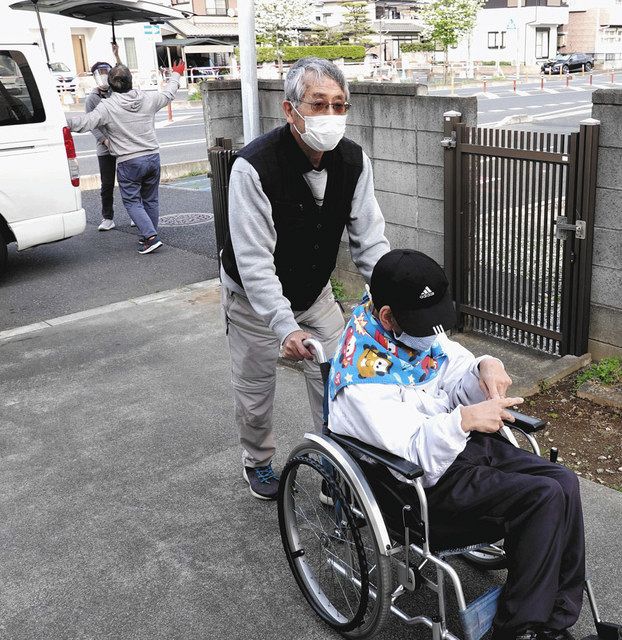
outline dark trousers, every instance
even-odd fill
[[[97,156],[98,160],[101,180],[101,188],[102,216],[103,218],[112,220],[114,215],[113,200],[116,164],[116,157],[109,155]]]
[[[157,234],[159,218],[159,195],[158,191],[160,178],[160,157],[158,153],[142,156],[118,163],[117,168],[117,178],[123,202],[131,219],[135,222],[142,237],[148,238]]]
[[[564,629],[574,625],[580,613],[585,570],[584,527],[578,480],[573,472],[558,464],[551,463],[533,454],[516,448],[496,436],[473,433],[466,447],[435,486],[426,490],[431,518],[453,518],[457,524],[461,518],[491,520],[503,525],[506,532],[504,545],[508,558],[508,576],[495,618],[495,628],[502,632],[541,622],[552,629]]]

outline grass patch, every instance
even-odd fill
[[[587,381],[594,380],[606,385],[612,385],[622,382],[622,358],[615,356],[613,357],[605,358],[600,361],[589,366],[583,371],[579,373],[576,379],[576,385],[577,387]]]
[[[188,101],[202,101],[202,95],[200,91],[196,91],[196,92],[189,94],[187,98]]]
[[[330,281],[333,293],[336,300],[341,301],[346,299],[345,289],[344,284],[335,278],[331,277]]]

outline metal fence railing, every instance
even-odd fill
[[[554,354],[582,354],[587,351],[595,182],[598,136],[598,121],[583,122],[579,133],[564,134],[469,127],[460,122],[457,114],[447,120],[444,144],[447,150],[445,171],[446,223],[450,228],[445,252],[452,281],[452,287],[463,327]]]

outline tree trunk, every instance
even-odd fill
[[[446,44],[444,51],[444,85],[447,85],[448,83],[448,47]]]

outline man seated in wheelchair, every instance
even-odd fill
[[[353,437],[418,464],[425,472],[422,480],[427,496],[431,525],[440,521],[459,528],[463,522],[487,523],[498,527],[508,558],[508,576],[495,616],[493,639],[560,640],[568,635],[566,630],[575,623],[580,612],[585,575],[583,518],[577,477],[569,469],[511,445],[499,432],[504,421],[514,421],[507,408],[524,402],[522,398],[505,396],[511,382],[500,360],[487,356],[477,358],[445,334],[456,322],[446,276],[436,261],[414,250],[393,250],[379,259],[371,279],[371,298],[355,309],[338,346],[329,380],[329,427],[332,432]]]

